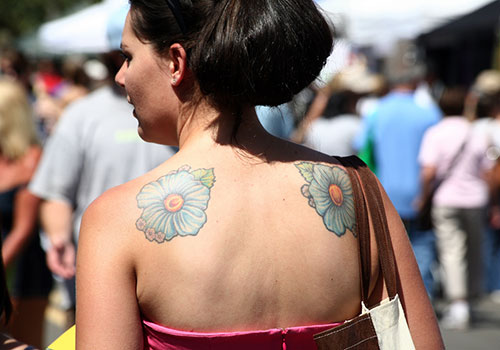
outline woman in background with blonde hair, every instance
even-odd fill
[[[13,316],[8,328],[12,336],[27,343],[41,347],[43,318],[51,286],[52,278],[45,262],[45,254],[41,248],[38,234],[37,217],[39,199],[31,194],[26,187],[38,163],[41,153],[41,149],[26,92],[20,84],[12,80],[3,78],[0,82],[0,231],[3,239],[2,258],[7,271],[7,279],[14,307]]]

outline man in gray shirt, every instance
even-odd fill
[[[137,122],[132,115],[132,106],[128,104],[123,91],[113,81],[114,75],[118,70],[123,60],[117,50],[105,54],[109,72],[109,81],[107,85],[98,89],[67,107],[45,145],[41,161],[29,186],[29,191],[43,199],[40,212],[42,227],[50,240],[47,256],[48,265],[52,272],[66,279],[73,279],[75,272],[75,254],[82,215],[89,204],[107,189],[126,182],[145,173],[160,164],[175,153],[171,147],[143,142],[137,132]],[[122,11],[118,23],[122,26],[117,30],[111,31],[110,43],[113,48],[118,48],[126,11]],[[74,300],[74,279],[68,285],[70,298]],[[114,37],[118,32],[118,41]]]

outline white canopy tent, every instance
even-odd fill
[[[474,10],[493,0],[416,0],[412,2],[387,0],[315,0],[330,15],[334,23],[345,35],[345,42],[336,49],[344,56],[349,52],[349,46],[372,46],[376,55],[383,56],[390,52],[396,41],[400,39],[411,39],[444,23]],[[109,15],[126,4],[128,0],[103,0],[102,2],[88,7],[74,14],[43,24],[38,31],[38,37],[41,49],[47,52],[59,54],[74,53],[97,53],[107,51],[106,25]]]
[[[315,0],[332,17],[335,24],[345,32],[347,41],[357,46],[372,46],[378,55],[383,55],[389,52],[395,42],[399,39],[410,39],[448,21],[472,11],[492,1],[493,0],[416,0],[412,2],[387,0]],[[108,47],[106,36],[106,23],[110,14],[126,4],[128,0],[103,0],[102,2],[88,7],[74,14],[43,24],[38,31],[38,37],[42,49],[49,52],[58,53],[93,53],[106,51]]]
[[[108,51],[108,41],[106,35],[106,27],[109,16],[117,11],[129,2],[126,0],[104,0],[100,3],[92,5],[80,11],[62,18],[51,21],[44,24],[38,29],[38,39],[42,50],[50,53],[59,54],[84,53],[99,53]]]
[[[440,25],[477,9],[493,1],[491,0],[418,0],[412,1],[374,0],[319,0],[315,1],[332,17],[334,23],[344,31],[347,40],[357,46],[372,46],[378,55],[383,56],[391,50],[395,42],[401,39],[412,39]]]
[[[321,85],[347,66],[358,63],[353,55],[357,47],[371,47],[373,54],[377,57],[386,57],[391,54],[397,42],[402,39],[412,39],[456,18],[471,12],[493,1],[494,0],[416,0],[412,2],[387,0],[315,0],[331,19],[337,30],[342,36],[337,42],[331,55],[316,84]]]

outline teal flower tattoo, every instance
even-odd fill
[[[197,235],[207,220],[206,211],[210,197],[210,189],[214,186],[215,178],[213,169],[199,169],[191,171],[190,166],[184,166],[175,170],[153,182],[146,184],[136,196],[138,207],[144,210],[136,223],[136,228],[144,233],[148,240],[160,243],[171,240],[175,236]]]
[[[329,166],[307,162],[299,162],[296,166],[308,184],[303,185],[301,189],[302,194],[309,200],[309,205],[315,209],[317,213],[321,216],[327,229],[340,237],[345,234],[347,228],[354,234],[355,216],[355,211],[353,193],[349,177],[346,171],[340,167],[336,166]]]

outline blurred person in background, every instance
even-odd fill
[[[55,99],[56,92],[63,81],[62,73],[60,72],[59,65],[55,58],[42,58],[36,62],[36,66],[32,75],[33,86],[34,106],[35,115],[40,122],[43,141],[51,133],[53,128],[61,114],[61,110],[58,105]]]
[[[463,114],[470,120],[482,119],[483,123],[485,118],[491,118],[490,111],[491,113],[491,104],[490,100],[500,89],[500,71],[492,69],[488,69],[480,72],[476,77],[466,96]]]
[[[24,87],[29,99],[30,103],[34,109],[33,116],[36,126],[37,133],[42,144],[44,141],[47,134],[45,120],[36,112],[36,104],[37,96],[35,92],[34,83],[35,80],[33,79],[36,74],[35,64],[34,60],[25,56],[21,51],[12,48],[8,48],[0,51],[0,72],[2,76],[9,77],[21,83]]]
[[[500,71],[494,70],[484,70],[478,74],[466,98],[466,115],[469,119],[474,120],[475,127],[483,134],[488,143],[488,148],[487,155],[493,163],[493,167],[487,179],[490,187],[490,199],[488,207],[488,217],[487,226],[484,237],[483,251],[485,272],[484,275],[484,284],[485,290],[490,296],[493,301],[500,303],[500,158]]]
[[[353,144],[362,124],[358,110],[359,102],[363,98],[379,90],[382,84],[381,78],[377,75],[370,73],[364,63],[357,63],[336,74],[325,87],[320,90],[312,104],[306,116],[298,129],[303,133],[303,143],[308,146],[319,151],[330,155],[345,156],[356,154],[357,152]]]
[[[90,92],[91,81],[84,68],[84,61],[83,57],[73,56],[67,56],[62,59],[60,70],[54,59],[45,59],[39,62],[38,69],[34,75],[35,111],[42,122],[43,126],[43,135],[44,139],[50,134],[58,121],[65,108],[72,102],[84,96]]]
[[[294,118],[293,113],[291,109],[288,104],[284,104],[275,107],[263,106],[256,106],[256,111],[259,121],[266,130],[273,135],[280,138],[285,139],[289,139],[294,129]]]
[[[420,192],[420,167],[417,159],[423,135],[428,128],[438,123],[441,117],[441,113],[436,105],[428,100],[415,98],[415,91],[424,72],[424,67],[420,62],[408,59],[412,48],[401,42],[397,48],[395,53],[387,58],[386,65],[386,78],[390,88],[389,93],[380,99],[372,114],[367,116],[363,120],[363,125],[356,140],[356,149],[362,149],[366,142],[373,142],[376,173],[404,223],[412,245],[428,294],[432,298],[434,289],[433,272],[433,267],[435,263],[435,240],[433,230],[420,230],[417,224],[417,211],[416,202]]]
[[[356,154],[356,152],[352,145],[353,140],[359,131],[361,125],[361,121],[356,111],[356,104],[361,96],[350,90],[344,89],[341,91],[337,91],[332,94],[324,111],[321,116],[310,123],[305,133],[303,143],[308,146],[316,150],[330,155],[345,156]]]
[[[6,48],[0,51],[0,75],[6,76],[11,78],[17,81],[23,85],[30,96],[32,90],[31,68],[31,63],[29,59],[20,51],[16,49],[12,48]]]
[[[346,133],[351,136],[354,124],[359,124],[359,117],[364,107],[357,103],[367,101],[375,94],[381,91],[384,85],[383,78],[379,75],[370,73],[365,56],[356,56],[354,62],[344,68],[321,86],[318,84],[312,84],[309,88],[305,89],[312,95],[305,109],[304,116],[299,122],[296,129],[292,135],[292,141],[299,143],[305,143],[306,133],[311,133],[311,125],[316,124],[314,133],[319,132],[319,124],[326,126],[325,124],[337,124],[338,120],[346,119],[336,117],[337,121],[333,121],[331,118],[335,116],[343,115],[347,116]],[[315,123],[318,119],[321,119],[320,124]],[[351,138],[349,135],[343,139]],[[333,97],[336,93],[337,97]],[[328,123],[325,119],[329,119]],[[328,127],[331,131],[332,127]],[[307,145],[312,146],[308,142]]]
[[[490,118],[482,118],[477,121],[488,144],[487,156],[493,163],[492,171],[488,175],[488,181],[490,192],[490,199],[488,209],[488,223],[487,227],[484,247],[486,279],[485,284],[486,289],[493,301],[500,303],[500,88],[496,93],[483,98],[488,100],[490,108],[489,111]]]
[[[41,347],[42,343],[43,318],[52,284],[52,277],[45,263],[45,254],[41,247],[38,225],[38,215],[39,199],[27,191],[27,186],[38,163],[41,152],[30,105],[24,87],[13,80],[4,78],[0,82],[0,228],[4,243],[2,249],[2,258],[8,272],[8,279],[14,306],[13,316],[8,328],[9,333],[19,340]]]
[[[106,190],[130,180],[150,170],[175,153],[170,147],[147,143],[141,140],[137,132],[137,121],[130,117],[133,108],[127,102],[123,89],[114,84],[113,78],[123,62],[123,57],[118,51],[127,8],[111,15],[108,25],[108,35],[111,51],[104,55],[103,59],[108,69],[108,79],[106,84],[69,105],[64,111],[53,132],[47,140],[40,164],[29,187],[30,191],[43,200],[40,211],[42,227],[50,240],[50,245],[47,255],[48,265],[52,272],[64,279],[65,302],[63,306],[68,310],[68,326],[74,323],[75,289],[74,283],[75,265],[75,256],[82,214],[89,204]]]
[[[69,104],[86,95],[90,92],[91,86],[91,80],[84,67],[85,59],[83,56],[76,55],[63,57],[62,67],[61,68],[62,80],[53,91],[53,97],[59,111],[59,117]]]
[[[445,117],[425,133],[419,156],[421,166],[422,192],[427,194],[436,182],[440,183],[433,197],[432,215],[435,229],[437,251],[442,273],[442,283],[444,295],[449,305],[441,321],[442,327],[449,329],[466,329],[471,322],[470,301],[481,295],[483,266],[482,253],[483,236],[486,222],[486,208],[488,201],[488,189],[486,177],[491,167],[491,161],[487,159],[488,141],[464,115],[464,108],[466,93],[463,88],[451,88],[444,91],[438,103]]]

